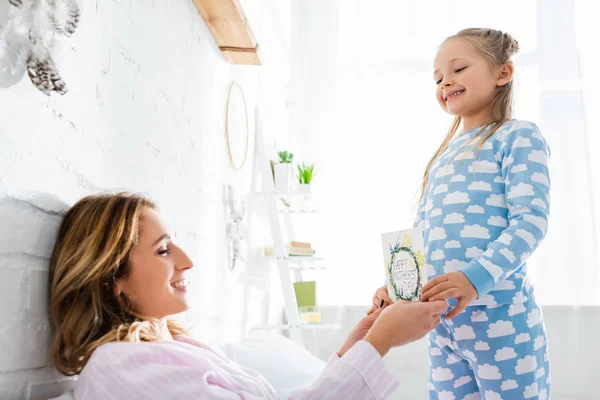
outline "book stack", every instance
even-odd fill
[[[296,241],[292,241],[286,244],[286,251],[288,256],[312,256],[316,253],[312,248],[311,243],[301,242]],[[275,255],[274,251],[272,246],[264,246],[263,253],[266,257]]]
[[[310,243],[293,241],[287,246],[288,256],[313,256],[315,253]]]

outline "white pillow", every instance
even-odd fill
[[[229,358],[243,366],[260,372],[274,388],[279,398],[286,400],[293,391],[310,386],[320,374],[325,367],[326,363],[315,356],[295,342],[273,331],[253,331],[245,338],[238,342],[229,344],[222,344],[218,346]]]

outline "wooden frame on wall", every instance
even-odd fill
[[[199,12],[206,23],[212,35],[224,56],[227,61],[232,64],[255,65],[262,65],[258,51],[259,46],[253,34],[246,17],[238,0],[193,0]]]

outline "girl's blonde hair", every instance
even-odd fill
[[[519,43],[508,34],[498,30],[482,28],[470,28],[461,31],[445,40],[440,47],[449,41],[455,39],[461,39],[465,41],[487,60],[490,67],[501,66],[507,63],[512,63],[511,57],[519,51]],[[480,138],[471,148],[478,147],[477,153],[488,138],[492,136],[502,124],[512,118],[513,110],[513,81],[511,80],[506,85],[496,87],[496,94],[492,102],[492,121],[479,129],[477,133],[467,144],[473,142],[476,138]],[[419,202],[423,199],[429,179],[429,173],[434,163],[444,152],[460,126],[463,118],[456,116],[444,140],[428,163],[423,174]]]
[[[69,209],[62,221],[51,257],[49,276],[50,313],[53,330],[53,339],[51,351],[51,361],[60,372],[67,375],[78,374],[86,364],[95,349],[103,344],[116,341],[136,342],[158,340],[160,328],[159,321],[138,315],[130,298],[123,294],[117,296],[113,288],[117,280],[128,276],[130,270],[129,263],[130,252],[138,241],[140,222],[146,210],[157,208],[151,201],[141,196],[125,193],[88,196],[82,199]],[[168,320],[167,326],[173,335],[184,334],[184,330],[173,322]]]

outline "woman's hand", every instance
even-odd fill
[[[376,290],[375,294],[373,297],[372,304],[371,308],[367,312],[367,316],[379,309],[383,309],[394,303],[390,298],[387,291],[387,285],[384,285]]]
[[[477,291],[468,278],[461,272],[458,271],[445,274],[437,277],[428,282],[423,288],[422,292],[421,301],[425,302],[430,301],[445,300],[450,298],[454,298],[458,300],[458,305],[449,313],[444,317],[448,320],[454,318],[464,310],[468,304],[475,300],[478,295]]]
[[[364,317],[357,323],[349,334],[346,340],[340,349],[337,353],[340,357],[348,350],[358,341],[362,340],[380,314],[382,309],[378,309]]]
[[[373,324],[363,339],[372,344],[379,353],[383,356],[393,347],[397,347],[421,338],[440,323],[440,318],[442,314],[447,308],[447,301],[441,301],[397,303],[388,306],[383,310],[373,314],[378,315]]]

